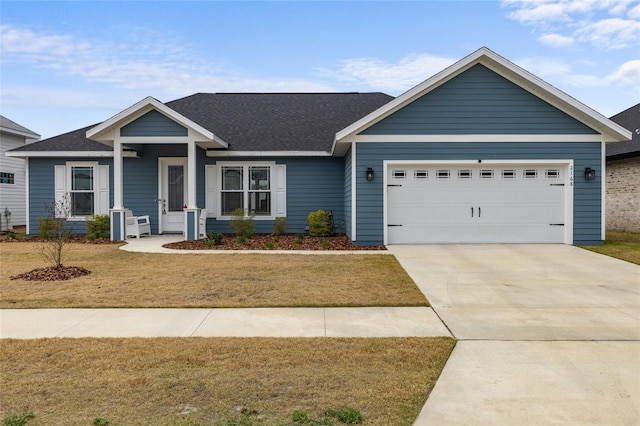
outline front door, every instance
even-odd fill
[[[187,158],[162,158],[160,161],[159,174],[160,188],[159,201],[161,233],[165,233],[184,232],[184,213],[183,208],[187,200]]]

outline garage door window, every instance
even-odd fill
[[[502,178],[505,179],[515,179],[516,175],[515,170],[511,169],[503,169],[502,172]]]
[[[523,172],[523,177],[526,179],[533,179],[537,178],[537,173],[538,175],[537,169],[525,169]]]
[[[463,169],[462,170],[458,170],[458,178],[461,179],[468,179],[472,178],[472,172],[471,170]]]
[[[556,179],[560,177],[560,174],[558,169],[547,169],[545,172],[545,177],[549,179]]]
[[[414,178],[417,179],[427,179],[428,177],[428,171],[426,170],[414,170]]]
[[[392,175],[394,179],[405,179],[406,177],[406,170],[393,170]]]
[[[483,169],[482,171],[481,169],[480,175],[482,179],[492,179],[494,176],[494,170],[490,169]]]
[[[442,169],[436,171],[436,175],[437,179],[449,179],[450,177],[450,170],[446,170]]]

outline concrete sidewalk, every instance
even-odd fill
[[[240,309],[234,308],[218,309],[0,309],[0,337],[24,339],[51,337],[186,337],[190,336],[209,337],[408,337],[452,336],[430,307],[371,307],[367,308],[252,308]]]

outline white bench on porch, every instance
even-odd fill
[[[140,238],[141,234],[146,234],[151,235],[151,231],[149,215],[141,216],[133,216],[132,210],[126,209],[126,237],[133,236]]]

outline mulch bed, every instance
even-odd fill
[[[279,236],[268,234],[257,234],[250,238],[240,243],[235,235],[225,235],[221,244],[209,247],[205,245],[205,240],[184,241],[166,244],[162,247],[173,249],[186,250],[316,250],[320,251],[351,250],[386,250],[386,247],[382,245],[364,246],[355,246],[347,236],[343,234],[329,237],[312,237],[307,235],[300,237],[292,234],[280,235]]]
[[[68,240],[69,243],[80,244],[122,244],[122,241],[113,241],[108,238],[100,238],[92,240],[87,239],[84,235],[73,235]],[[21,236],[14,238],[0,238],[0,242],[26,242],[31,243],[46,242],[50,242],[51,240],[41,238],[37,236]]]
[[[11,280],[42,281],[59,281],[66,280],[90,274],[92,272],[82,267],[68,266],[62,266],[60,267],[52,267],[38,268],[31,271],[10,277]]]

